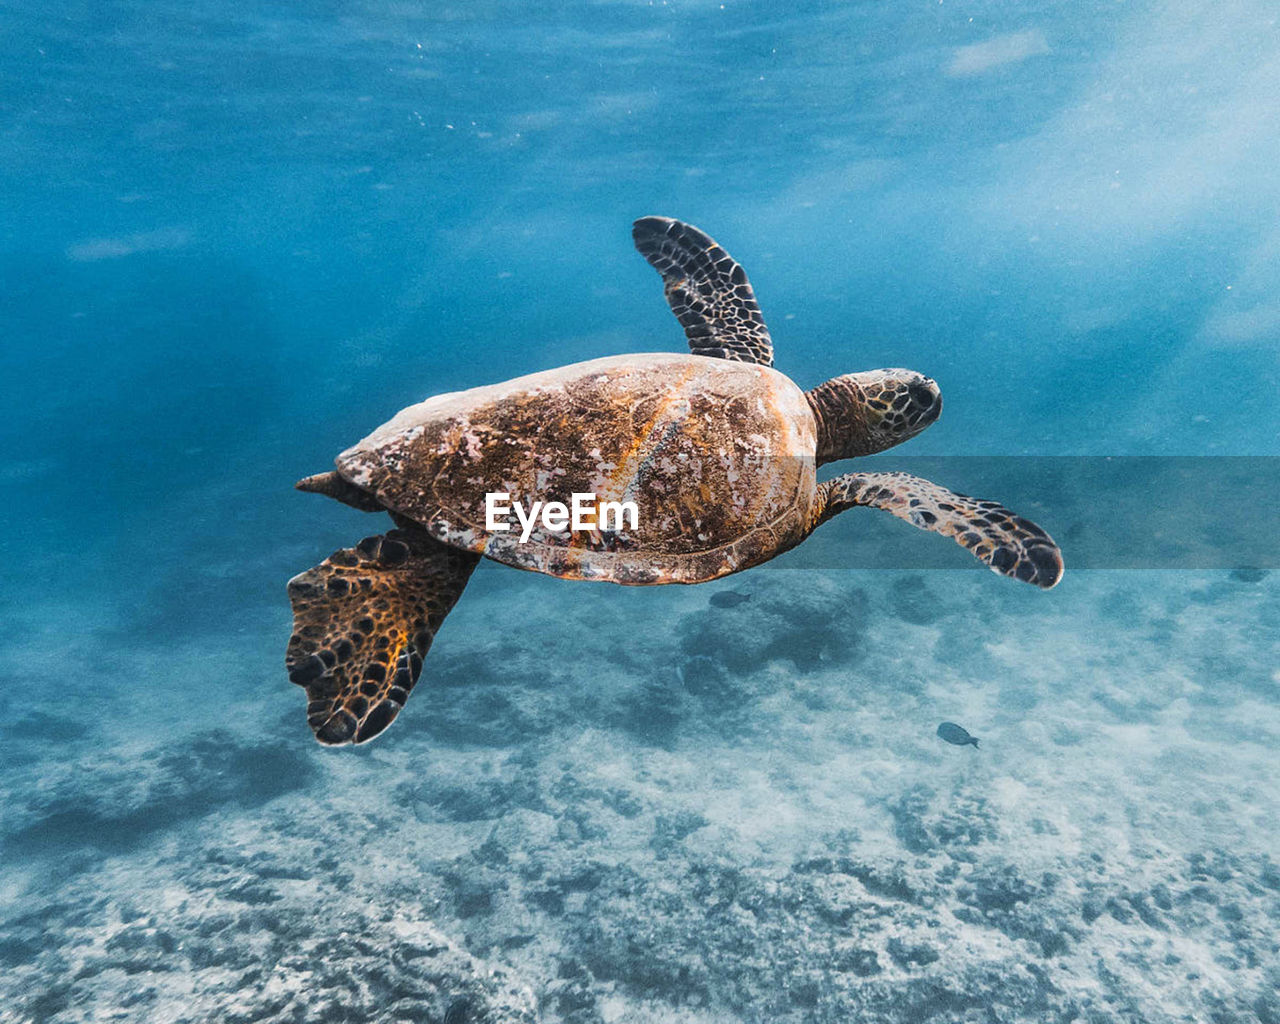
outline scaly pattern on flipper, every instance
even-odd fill
[[[958,494],[932,482],[904,473],[857,473],[840,476],[821,485],[819,523],[850,507],[865,506],[883,509],[917,527],[951,537],[995,571],[1045,589],[1053,587],[1062,576],[1063,563],[1059,547],[1043,529],[997,503]]]
[[[291,680],[307,689],[308,721],[320,742],[329,745],[366,742],[384,730],[398,714],[420,674],[422,662],[440,626],[461,593],[480,556],[444,545],[417,529],[398,529],[362,540],[356,547],[337,551],[325,561],[289,581],[288,592],[294,615],[294,632],[287,647],[286,666]]]
[[[751,286],[742,267],[706,234],[694,226],[668,218],[647,216],[633,223],[633,238],[636,248],[663,277],[667,301],[686,333],[692,354],[771,366],[773,362],[772,342]]]

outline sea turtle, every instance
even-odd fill
[[[367,741],[384,730],[406,703],[428,649],[481,557],[563,578],[631,584],[699,583],[755,566],[798,544],[822,522],[853,506],[874,506],[925,529],[951,536],[996,571],[1049,589],[1063,573],[1059,549],[1044,530],[993,502],[977,500],[903,473],[851,473],[819,484],[815,470],[824,463],[880,452],[912,437],[938,419],[942,402],[935,381],[906,369],[886,369],[843,375],[806,392],[773,367],[773,344],[743,268],[701,230],[670,218],[644,217],[632,227],[635,246],[664,278],[666,299],[687,334],[691,354],[649,353],[602,358],[429,399],[406,409],[336,458],[336,470],[305,478],[296,485],[363,510],[389,512],[397,528],[340,551],[288,582],[295,627],[286,652],[289,677],[308,691],[308,723],[325,745]],[[490,514],[502,503],[571,502],[575,492],[634,507],[634,523],[620,514],[567,530],[562,520],[535,522],[525,539]]]

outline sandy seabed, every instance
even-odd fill
[[[132,631],[70,607],[28,609],[9,660],[0,818],[0,1022],[442,1022],[562,1022],[1091,1022],[1280,1023],[1280,771],[1280,588],[1267,573],[1075,572],[1050,595],[981,573],[763,570],[703,587],[636,590],[554,581],[496,568],[483,570],[446,624],[401,719],[368,748],[319,749],[306,729],[303,695],[282,673],[288,609],[274,598],[232,632]],[[29,703],[56,641],[77,670],[55,702]],[[981,739],[981,748],[947,746],[934,735],[941,720],[958,721]],[[710,606],[709,596],[729,589],[751,597],[733,607]],[[82,625],[67,651],[65,622]]]

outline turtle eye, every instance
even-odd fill
[[[920,383],[912,383],[908,388],[910,399],[913,405],[920,409],[927,409],[935,403],[936,393],[931,389]]]

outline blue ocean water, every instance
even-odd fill
[[[1182,552],[1177,520],[1148,525],[1143,489],[1096,498],[1079,474],[1047,484],[1052,456],[1181,458],[1179,502],[1230,455],[1270,468],[1280,434],[1280,21],[1266,0],[1070,4],[658,2],[530,4],[15,2],[0,6],[0,293],[4,660],[0,893],[0,1021],[429,1021],[670,1021],[1277,1021],[1279,614],[1272,550],[1242,551],[1235,524],[1276,520],[1257,495],[1194,521],[1196,558],[1072,572],[1072,524]],[[319,750],[283,666],[289,577],[386,523],[291,488],[399,409],[429,396],[607,354],[685,350],[654,273],[631,247],[630,222],[653,213],[702,226],[746,266],[775,339],[777,367],[806,388],[853,369],[912,366],[940,383],[946,411],[902,456],[1021,456],[991,496],[1033,516],[1063,543],[1069,574],[1047,595],[985,573],[920,569],[907,554],[948,542],[846,513],[814,553],[699,588],[577,585],[496,567],[478,572],[432,650],[422,682],[390,732],[371,747]],[[946,747],[934,732],[947,719],[981,737],[981,749]],[[878,557],[843,558],[868,530]],[[708,604],[722,590],[752,595],[733,607]]]

